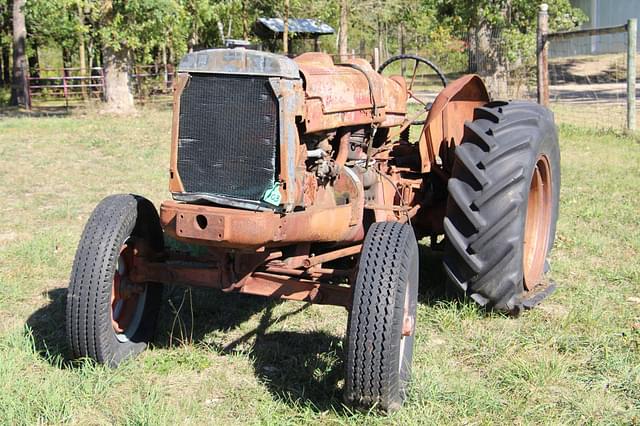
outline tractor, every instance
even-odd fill
[[[560,177],[558,136],[552,113],[537,103],[492,101],[480,76],[466,75],[450,83],[429,59],[410,55],[393,56],[376,70],[366,60],[354,57],[337,64],[329,54],[313,52],[293,57],[235,47],[188,53],[180,62],[173,88],[173,116],[168,176],[171,199],[162,202],[158,210],[143,196],[128,194],[107,196],[93,211],[83,231],[72,267],[66,309],[68,343],[75,357],[86,357],[113,367],[144,350],[153,337],[164,284],[201,287],[295,301],[342,306],[349,311],[346,333],[344,399],[350,406],[394,411],[402,405],[409,389],[416,325],[419,279],[419,240],[440,251],[448,286],[482,307],[515,315],[539,302],[554,289],[547,277],[558,212]],[[416,70],[426,66],[441,90],[429,99]],[[176,250],[170,239],[198,250]]]

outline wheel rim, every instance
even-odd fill
[[[412,302],[414,298],[415,294],[414,286],[411,285],[411,281],[409,281],[406,286],[404,298],[403,320],[401,337],[400,338],[398,372],[401,373],[405,360],[405,350],[406,346],[413,337],[414,333],[415,333],[416,315],[415,307]]]
[[[548,246],[551,221],[552,203],[552,194],[551,173],[549,160],[546,155],[541,155],[537,160],[531,181],[528,199],[524,239],[524,255],[523,259],[524,273],[524,285],[527,290],[532,290],[540,281],[544,271],[544,267]]]
[[[143,313],[146,299],[146,286],[141,286],[133,284],[129,279],[129,275],[133,262],[134,247],[128,238],[121,247],[117,261],[113,279],[111,298],[111,320],[113,328],[116,334],[116,338],[121,342],[129,341],[139,328]]]

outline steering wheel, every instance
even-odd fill
[[[448,83],[447,79],[442,71],[434,63],[427,59],[416,55],[408,54],[404,54],[400,55],[397,55],[390,58],[380,65],[377,71],[380,74],[393,63],[403,61],[414,62],[413,70],[411,76],[407,89],[410,98],[414,99],[415,101],[424,106],[424,112],[425,114],[431,109],[432,102],[425,99],[421,99],[413,90],[413,87],[416,80],[417,71],[420,64],[424,64],[433,70],[444,87],[446,87]],[[425,119],[412,121],[410,125],[423,125],[426,120],[426,114]],[[404,63],[401,68],[401,69],[405,70]]]

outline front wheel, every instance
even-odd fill
[[[406,397],[411,371],[417,306],[418,284],[418,247],[412,228],[408,225],[395,222],[378,222],[371,226],[365,239],[354,286],[353,306],[349,316],[345,386],[345,399],[347,403],[360,407],[369,408],[375,406],[385,411],[393,411],[399,408]]]
[[[68,289],[66,315],[68,341],[74,357],[89,357],[97,362],[116,366],[125,359],[138,353],[145,349],[153,334],[163,287],[158,283],[134,284],[129,279],[129,273],[133,265],[134,251],[147,254],[160,253],[163,249],[163,236],[157,213],[152,203],[141,197],[126,194],[109,196],[96,207],[84,229],[75,257]]]

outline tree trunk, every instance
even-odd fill
[[[4,65],[3,72],[3,80],[6,85],[10,84],[11,80],[10,54],[10,50],[8,48],[4,48],[2,52],[2,60]]]
[[[378,50],[380,57],[380,61],[382,62],[384,61],[383,56],[383,52],[382,31],[382,26],[380,20],[378,20],[377,23],[377,44]]]
[[[73,64],[72,63],[72,56],[71,52],[68,48],[64,47],[63,46],[62,50],[63,68],[71,68]]]
[[[400,54],[403,55],[405,54],[404,27],[404,26],[402,22],[400,22],[398,28],[398,33]],[[403,76],[405,75],[406,61],[401,61],[401,75]]]
[[[284,5],[285,11],[284,9],[283,30],[283,52],[286,56],[287,55],[289,51],[288,40],[289,36],[288,32],[289,26],[289,0],[284,0]]]
[[[5,86],[6,82],[4,78],[4,71],[8,65],[5,61],[5,51],[4,47],[0,45],[0,86]]]
[[[127,48],[122,48],[118,51],[106,46],[103,50],[103,56],[105,75],[105,102],[106,100],[105,112],[120,114],[125,114],[133,112],[135,110],[133,97],[129,85],[129,71],[131,63],[131,53]]]
[[[474,45],[474,51],[475,72],[484,78],[485,82],[492,97],[503,97],[507,96],[507,78],[505,62],[506,58],[502,53],[499,47],[501,44],[499,39],[501,36],[501,31],[493,29],[488,22],[482,22],[476,27]]]
[[[193,28],[191,33],[187,42],[188,50],[189,53],[193,52],[198,43],[198,36],[195,28]],[[223,44],[224,42],[224,36],[223,38]]]
[[[243,0],[242,3],[242,18],[243,38],[244,40],[248,40],[249,36],[248,25],[247,4],[247,0]]]
[[[11,96],[10,105],[18,105],[27,106],[26,80],[28,76],[28,63],[26,55],[26,32],[25,17],[23,9],[27,0],[13,0],[13,15],[13,84],[11,92]]]
[[[167,65],[167,49],[166,44],[163,43],[161,47],[161,57],[162,63],[163,81],[164,83],[163,88],[163,92],[170,88],[169,85],[169,79]]]
[[[339,49],[340,61],[347,59],[348,53],[348,0],[341,0],[340,5],[339,36]]]
[[[81,77],[86,77],[87,73],[86,65],[85,44],[85,37],[83,31],[81,30],[84,26],[84,13],[83,8],[81,2],[78,2],[77,6],[78,20],[79,25],[78,36],[79,69],[80,68],[79,73]],[[82,88],[82,96],[85,101],[88,99],[88,94],[87,89],[84,84],[88,80],[80,80],[80,83],[83,84]]]
[[[39,66],[39,57],[38,55],[39,49],[38,45],[33,45],[32,54],[31,56],[28,56],[28,64],[30,72],[29,76],[30,75],[31,75],[38,78],[40,77]]]

